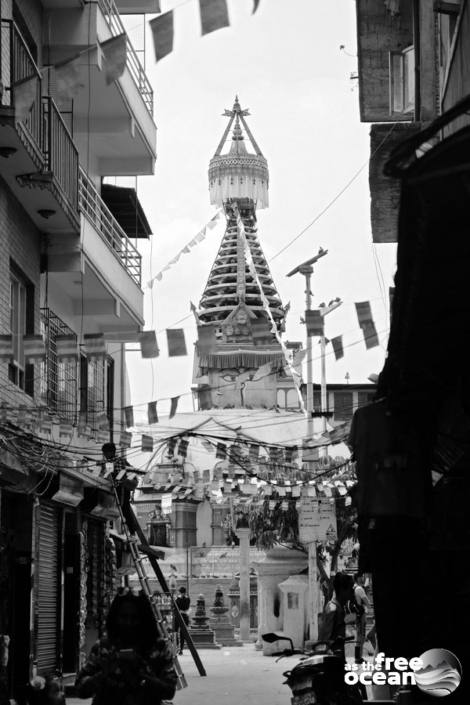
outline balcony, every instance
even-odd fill
[[[60,109],[69,111],[72,117],[74,139],[87,169],[103,176],[116,176],[146,174],[153,173],[156,155],[156,128],[153,119],[153,90],[137,54],[126,34],[127,60],[123,74],[108,85],[106,81],[105,61],[98,45],[125,32],[121,19],[114,0],[99,0],[94,3],[88,3],[74,13],[63,8],[50,13],[50,42],[48,59],[52,65],[73,60],[77,75],[77,85],[82,86],[71,99],[58,94],[54,75],[61,69],[51,70],[51,93]]]
[[[60,301],[60,292],[64,290],[71,299],[74,315],[83,319],[86,331],[104,333],[106,337],[122,341],[135,340],[143,323],[143,294],[141,288],[141,256],[104,202],[85,170],[79,169],[78,207],[81,215],[80,224],[80,237],[49,236],[48,244],[49,295]]]
[[[141,256],[104,202],[91,181],[84,171],[80,168],[79,187],[79,205],[81,213],[86,217],[103,240],[107,245],[109,250],[120,263],[134,282],[140,287],[141,281]]]
[[[77,232],[79,228],[78,201],[78,153],[68,130],[52,98],[42,96],[41,74],[33,59],[21,34],[13,21],[3,19],[0,24],[0,73],[4,91],[0,97],[0,155],[3,159],[1,172],[3,177],[22,204],[33,221],[42,232]],[[24,187],[29,187],[28,198],[25,197]]]

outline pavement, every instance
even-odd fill
[[[239,647],[223,647],[219,650],[200,650],[199,654],[207,674],[204,678],[200,676],[189,652],[179,657],[179,661],[188,683],[188,687],[177,692],[173,700],[174,705],[241,705],[290,705],[291,690],[284,684],[283,672],[291,669],[299,660],[299,656],[283,658],[277,664],[275,658],[263,656],[262,652],[254,650],[254,643],[249,643]],[[67,697],[67,705],[87,705],[92,701]]]

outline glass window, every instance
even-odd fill
[[[415,60],[414,47],[410,46],[401,52],[390,52],[390,113],[406,113],[414,111],[415,99]]]
[[[34,392],[34,365],[26,364],[24,352],[24,335],[33,332],[34,328],[34,288],[15,266],[10,269],[10,331],[12,336],[13,358],[9,365],[9,380],[32,396]]]

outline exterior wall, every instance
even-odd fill
[[[447,110],[454,105],[462,98],[470,94],[470,6],[468,2],[463,4],[463,9],[458,30],[458,34],[451,60],[449,71],[443,94],[442,105],[443,111]],[[470,124],[470,118],[467,114],[454,121],[451,126],[445,128],[444,133],[448,134]]]
[[[394,51],[401,51],[413,43],[412,18],[411,14],[412,2],[403,2],[400,6],[400,14],[393,18],[387,11],[383,0],[357,0],[357,25],[360,103],[361,120],[365,122],[377,122],[405,120],[410,120],[410,115],[390,114],[389,81],[389,52]]]
[[[21,206],[0,177],[0,251],[2,255],[0,259],[0,331],[4,334],[10,330],[10,257],[34,286],[34,332],[39,334],[40,302],[40,257],[41,237],[39,232],[28,218]],[[20,389],[8,379],[8,364],[0,360],[0,400],[16,407],[22,404],[30,405],[34,402],[31,397]]]

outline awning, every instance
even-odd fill
[[[101,191],[101,197],[125,232],[129,238],[149,238],[152,234],[151,229],[139,200],[135,189],[130,187],[115,186],[108,184],[102,184]]]

